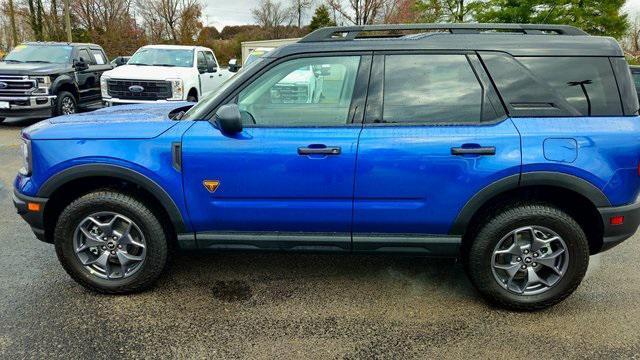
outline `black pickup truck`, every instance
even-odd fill
[[[113,68],[101,47],[93,44],[46,42],[30,42],[16,46],[0,63],[0,119],[11,117],[41,118],[74,113],[81,109],[101,104],[100,79],[103,72]]]

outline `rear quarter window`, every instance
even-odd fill
[[[529,69],[534,75],[547,84],[563,98],[583,116],[595,116],[622,115],[622,109],[616,81],[609,59],[605,57],[520,57],[516,59]]]

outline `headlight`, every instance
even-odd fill
[[[32,162],[31,145],[31,141],[27,139],[22,138],[21,150],[22,156],[23,165],[19,172],[23,175],[27,176],[31,175],[32,169]]]
[[[37,84],[37,88],[32,92],[35,94],[48,94],[51,86],[51,77],[47,76],[31,76],[30,79],[36,80]]]
[[[108,92],[108,83],[109,77],[103,76],[102,76],[100,80],[101,94],[102,98],[109,98],[111,97]]]
[[[167,100],[183,100],[183,95],[184,91],[183,86],[183,81],[180,79],[168,79],[167,82],[168,80],[171,84],[172,88],[172,97]]]

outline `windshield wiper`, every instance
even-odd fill
[[[127,62],[127,65],[131,65],[146,66],[151,66],[150,64],[142,63],[133,63],[129,62],[128,64]]]
[[[10,59],[6,59],[3,61],[7,62],[22,63],[23,63],[23,61]]]
[[[161,66],[170,67],[174,67],[177,65],[169,64],[153,64],[153,66]]]
[[[38,60],[31,60],[27,61],[24,62],[28,63],[51,63],[50,61]]]

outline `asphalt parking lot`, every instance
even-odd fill
[[[609,252],[592,258],[588,277],[574,295],[556,307],[538,313],[517,313],[491,308],[480,299],[465,276],[461,265],[451,260],[352,255],[268,254],[235,254],[177,255],[163,278],[153,290],[133,296],[103,296],[86,291],[71,280],[59,265],[52,246],[38,241],[15,212],[11,202],[12,179],[20,165],[18,132],[27,122],[11,122],[0,125],[0,358],[150,358],[165,357],[188,358],[489,358],[640,358],[640,242],[637,235]]]

